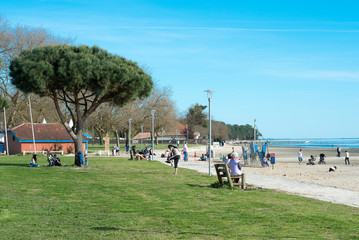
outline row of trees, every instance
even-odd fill
[[[154,120],[156,124],[154,125],[155,138],[158,138],[163,128],[168,132],[174,131],[178,123],[176,111],[174,104],[170,97],[172,92],[167,88],[160,88],[155,85],[150,96],[146,98],[142,99],[139,98],[134,101],[129,103],[122,107],[111,104],[105,104],[98,108],[95,114],[92,115],[88,120],[86,128],[87,128],[89,132],[96,132],[97,136],[102,140],[103,136],[109,134],[115,137],[118,145],[119,143],[119,137],[127,138],[129,129],[129,119],[131,119],[131,135],[133,136],[140,132],[142,127],[145,132],[150,132],[151,126],[151,118],[150,111],[155,110]]]
[[[119,56],[113,55],[98,47],[78,46],[71,46],[72,40],[59,38],[54,36],[43,28],[33,28],[26,26],[12,25],[0,17],[0,92],[4,98],[0,99],[4,106],[9,103],[8,118],[8,125],[16,125],[29,120],[27,95],[31,93],[34,122],[40,122],[44,118],[49,122],[62,122],[69,133],[74,140],[76,153],[81,153],[82,134],[84,130],[97,133],[101,140],[105,134],[112,134],[118,141],[119,137],[125,137],[128,132],[128,122],[131,118],[132,134],[136,134],[143,127],[147,132],[151,128],[150,110],[156,110],[155,119],[155,136],[159,135],[162,129],[169,132],[175,128],[179,121],[187,125],[191,135],[195,131],[200,132],[202,136],[206,136],[208,132],[206,106],[195,104],[189,108],[184,118],[178,119],[173,101],[171,99],[171,90],[154,85],[150,75],[136,63]],[[248,139],[251,135],[245,130],[241,130],[244,134],[240,135],[236,128],[222,122],[212,121],[214,141],[221,141],[231,137]],[[68,124],[70,118],[74,123],[73,127]]]
[[[212,125],[212,136],[214,141],[224,141],[229,139],[254,140],[254,129],[250,124],[243,125],[239,125],[235,124],[233,125],[218,121],[212,120],[211,127]],[[199,132],[203,136],[208,136],[208,113],[204,112],[207,107],[208,106],[200,105],[197,103],[188,108],[185,114],[185,118],[181,120],[190,127],[191,133],[195,132]],[[262,135],[256,128],[256,139]]]
[[[44,118],[49,122],[61,122],[68,123],[71,118],[74,122],[74,131],[79,123],[88,130],[95,130],[97,137],[112,133],[116,136],[125,136],[128,130],[128,119],[132,117],[132,131],[137,132],[142,125],[145,129],[149,129],[149,110],[156,110],[156,133],[162,128],[169,129],[173,127],[177,118],[174,105],[170,98],[171,89],[154,86],[151,96],[146,98],[151,92],[153,84],[142,84],[147,81],[134,81],[149,75],[144,72],[142,67],[138,67],[135,63],[120,57],[109,54],[100,48],[76,47],[68,46],[73,43],[72,39],[65,39],[55,36],[45,29],[19,25],[13,25],[0,16],[0,93],[9,103],[7,122],[11,126],[30,121],[28,109],[28,94],[31,94],[32,107],[34,122],[41,122]],[[100,99],[91,110],[90,104],[94,103],[95,97],[102,95],[98,91],[108,91],[112,96]],[[86,120],[78,120],[77,111],[86,111]],[[118,81],[127,75],[133,75],[124,81]],[[116,87],[121,87],[121,91],[116,95]],[[79,106],[74,105],[78,97]],[[41,75],[41,79],[35,77]],[[26,70],[31,68],[31,72]],[[137,68],[137,72],[132,71]]]

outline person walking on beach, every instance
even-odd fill
[[[300,149],[298,153],[298,159],[300,165],[303,160],[303,156],[302,149]]]
[[[348,165],[346,164],[350,165],[349,156],[349,152],[347,151],[345,151],[345,165]]]
[[[340,144],[337,148],[337,156],[340,157],[341,153],[341,148]]]

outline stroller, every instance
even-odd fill
[[[320,157],[318,164],[326,164],[325,159],[325,155],[326,154],[322,153],[318,156]]]
[[[308,165],[315,165],[316,156],[315,158],[312,154],[308,160],[307,166]]]
[[[56,166],[62,166],[59,157],[58,159],[56,155],[52,156],[51,155],[48,159],[49,164],[48,165],[49,167]]]

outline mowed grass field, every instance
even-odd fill
[[[209,177],[188,169],[179,169],[179,176],[173,176],[173,169],[158,162],[144,161],[130,161],[124,158],[89,158],[89,168],[72,167],[73,157],[61,157],[62,162],[67,167],[47,167],[31,168],[27,167],[31,156],[0,156],[0,239],[359,239],[359,209],[346,206],[327,203],[270,190],[257,189],[245,191],[211,187],[217,180],[215,176]],[[39,161],[40,165],[46,164],[45,157],[41,156]]]

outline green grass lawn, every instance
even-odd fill
[[[132,161],[122,158],[89,158],[89,168],[80,168],[71,166],[61,167],[53,167],[27,168],[30,156],[0,156],[0,239],[359,239],[359,209],[290,195],[270,190],[251,190],[245,191],[211,187],[217,180],[215,176],[209,177],[188,169],[179,169],[179,176],[173,176],[173,169],[158,162],[144,161]],[[73,157],[61,157],[62,163],[70,165],[74,162]],[[41,165],[46,164],[45,157],[41,156],[39,161]]]

